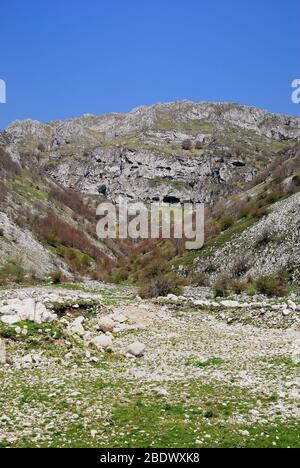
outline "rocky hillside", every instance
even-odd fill
[[[204,285],[219,285],[217,289],[219,294],[228,295],[233,289],[240,292],[246,289],[252,293],[258,288],[262,293],[283,295],[288,285],[292,284],[299,287],[300,271],[300,246],[299,242],[300,212],[300,152],[298,146],[279,157],[240,192],[226,198],[222,198],[206,208],[205,225],[205,243],[203,249],[189,252],[184,251],[184,242],[176,240],[169,242],[144,242],[128,257],[119,262],[118,278],[138,281],[142,284],[151,284],[145,294],[156,294],[158,284],[160,289],[166,287],[159,279],[167,274],[169,287],[174,287],[174,270],[193,284]]]
[[[97,238],[95,227],[95,213],[96,205],[92,199],[85,200],[79,195],[58,185],[48,177],[36,166],[35,161],[21,159],[19,152],[15,149],[11,152],[5,136],[1,135],[0,140],[0,213],[0,284],[7,281],[19,282],[30,281],[37,279],[46,279],[54,275],[58,280],[63,277],[73,279],[75,274],[99,277],[105,275],[115,262],[119,252],[117,245],[102,244]]]
[[[189,269],[205,272],[213,267],[213,272],[219,272],[234,267],[236,255],[249,259],[245,273],[256,276],[259,272],[272,273],[291,263],[299,251],[297,210],[298,196],[299,160],[300,120],[292,117],[271,114],[255,108],[231,104],[194,103],[185,101],[138,108],[127,114],[113,114],[100,116],[86,115],[79,118],[45,124],[30,120],[13,122],[0,135],[0,265],[3,276],[22,277],[27,274],[40,279],[56,271],[70,278],[75,274],[98,277],[110,272],[121,261],[121,270],[125,257],[136,258],[130,244],[113,242],[99,243],[95,231],[95,209],[99,201],[108,198],[114,200],[121,195],[133,200],[176,202],[193,201],[204,201],[212,211],[217,207],[220,213],[211,219],[208,213],[207,241],[214,242],[207,261],[207,247],[190,262],[190,257],[178,260]],[[268,229],[270,239],[274,230],[280,240],[278,249],[273,241],[259,241],[258,236],[263,237]],[[270,211],[252,216],[255,204],[263,206]],[[246,199],[251,216],[235,216],[241,211]],[[262,201],[263,193],[270,195],[275,191],[275,199]],[[127,259],[127,272],[121,271],[121,278],[126,279],[130,271]],[[228,227],[222,218],[227,215],[231,220]],[[181,255],[177,248],[173,256]],[[273,210],[271,204],[278,201]]]
[[[230,104],[197,104],[181,102],[140,108],[126,115],[86,116],[68,121],[45,124],[31,121],[15,122],[0,134],[0,379],[4,390],[0,395],[0,447],[168,447],[172,448],[237,447],[299,447],[300,282],[300,121],[290,117],[272,115],[257,109]],[[115,198],[121,194],[135,200],[163,200],[174,203],[199,199],[206,202],[205,245],[200,251],[185,251],[180,239],[100,242],[96,235],[96,207],[99,201]]]
[[[85,115],[80,118],[43,124],[35,121],[17,121],[7,127],[6,132],[9,143],[9,151],[16,159],[25,158],[29,155],[36,160],[46,173],[62,185],[90,195],[105,194],[114,200],[120,194],[132,199],[176,201],[212,201],[218,196],[238,191],[243,187],[244,183],[253,180],[262,168],[274,161],[278,155],[295,145],[300,138],[300,121],[295,118],[271,114],[253,107],[246,107],[234,104],[194,103],[187,101],[138,108],[127,114],[112,114],[100,116]]]

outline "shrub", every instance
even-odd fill
[[[271,233],[269,228],[265,227],[260,235],[257,240],[255,245],[257,246],[255,247],[261,247],[265,246],[274,240],[275,238],[273,233]]]
[[[265,201],[266,205],[269,205],[275,203],[281,199],[284,195],[283,191],[279,190],[274,190],[266,196]]]
[[[75,213],[81,216],[89,218],[93,215],[88,207],[83,202],[80,195],[74,191],[70,189],[63,189],[57,186],[51,188],[48,196],[49,200],[54,200],[68,207]]]
[[[38,235],[41,241],[47,242],[48,244],[56,249],[58,254],[62,256],[68,262],[70,266],[78,271],[86,272],[85,271],[89,265],[91,259],[93,259],[104,269],[110,270],[112,266],[113,262],[88,238],[84,232],[78,229],[59,218],[52,212],[48,212],[46,217],[42,218],[35,217],[32,227]]]
[[[264,206],[260,207],[254,207],[251,211],[251,216],[255,219],[259,220],[268,215],[269,214],[267,208]]]
[[[155,258],[148,264],[145,267],[141,272],[139,276],[140,281],[146,281],[144,280],[150,279],[150,280],[167,272],[168,268],[168,264],[166,260],[159,258]]]
[[[62,282],[62,273],[60,271],[56,271],[58,272],[55,272],[49,275],[51,279],[51,282],[54,284],[61,284]]]
[[[0,270],[0,280],[2,283],[6,283],[10,281],[14,283],[23,283],[25,279],[25,271],[21,265],[20,260],[16,259],[14,260],[8,261],[6,265]]]
[[[286,281],[284,275],[276,277],[270,276],[264,276],[256,280],[255,284],[256,290],[260,293],[270,297],[274,296],[279,297],[286,295],[287,286]]]
[[[244,254],[240,254],[236,259],[233,265],[232,270],[232,274],[233,276],[238,278],[244,275],[248,270],[248,260],[245,252]]]
[[[220,226],[222,231],[224,231],[228,229],[234,224],[234,220],[230,215],[226,214],[223,216],[222,216],[219,222],[220,222]]]
[[[199,139],[197,142],[196,140],[195,147],[197,150],[201,150],[203,146],[202,143],[201,141],[200,143]]]
[[[3,148],[0,148],[0,174],[3,170],[6,174],[6,176],[16,176],[20,174],[21,170],[19,165],[11,159],[10,155],[3,150]]]
[[[195,286],[204,287],[209,285],[209,279],[207,274],[202,272],[198,272],[194,273],[188,278],[191,285]]]
[[[38,150],[41,152],[45,152],[46,150],[46,148],[44,144],[43,143],[39,143],[38,146]]]
[[[229,292],[231,284],[231,278],[227,275],[223,274],[225,275],[220,275],[217,279],[213,287],[215,297],[227,297],[229,294]]]
[[[187,150],[185,151],[191,150],[193,145],[191,140],[187,139],[183,141],[182,144],[182,149]]]
[[[292,192],[297,191],[300,189],[300,175],[298,174],[297,174],[293,176],[290,186],[290,189]]]
[[[175,273],[167,273],[167,274],[157,277],[149,282],[149,283],[145,285],[140,288],[139,293],[140,297],[145,299],[148,298],[160,297],[160,296],[164,297],[168,295],[168,294],[172,294],[179,295],[183,293],[183,287],[182,289],[183,280],[178,277]]]
[[[231,288],[234,293],[238,295],[242,294],[247,289],[247,285],[245,283],[238,280],[233,280],[231,283]]]
[[[113,269],[111,275],[112,277],[112,281],[118,284],[124,282],[122,281],[126,281],[128,278],[129,273],[128,269],[124,268],[125,267],[122,267],[118,268]]]

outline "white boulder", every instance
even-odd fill
[[[168,294],[167,299],[172,301],[174,302],[178,302],[179,299],[178,296],[177,296],[173,294]]]
[[[290,309],[295,312],[297,310],[297,306],[292,300],[288,300],[287,302],[289,309]]]
[[[104,335],[100,335],[91,340],[91,343],[99,349],[107,349],[111,347],[112,345],[112,337],[110,336]]]
[[[127,347],[126,352],[126,353],[135,357],[141,357],[144,353],[145,349],[145,345],[139,342],[134,342]]]
[[[99,319],[98,325],[99,329],[105,333],[108,332],[112,332],[116,325],[117,325],[111,318],[107,317],[103,317]]]
[[[68,330],[70,334],[76,334],[82,336],[86,333],[85,332],[83,325],[82,325],[84,321],[84,317],[80,316],[81,317],[78,317],[69,325]]]
[[[221,305],[227,308],[238,308],[240,307],[240,303],[236,301],[224,300],[225,301],[221,301]]]
[[[14,299],[7,301],[6,305],[1,307],[0,312],[2,314],[1,321],[4,323],[11,325],[15,324],[21,321],[26,321],[26,320],[38,323],[47,323],[52,321],[56,319],[56,315],[51,312],[49,312],[43,304],[39,302],[36,303],[34,299],[30,298],[24,298],[23,300],[19,299]]]
[[[211,305],[209,301],[205,300],[192,300],[192,302],[195,306],[202,307],[206,307]],[[219,306],[219,304],[216,305]]]
[[[295,364],[298,365],[300,364],[300,338],[293,343],[292,352],[292,359]]]
[[[156,389],[155,390],[155,391],[158,396],[167,397],[169,396],[169,393],[167,389],[163,388],[158,388]]]
[[[20,322],[19,316],[17,315],[3,315],[1,318],[1,322],[8,325],[13,325]]]

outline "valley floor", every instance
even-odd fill
[[[282,312],[274,306],[272,313],[268,311],[270,304],[263,305],[257,310],[258,322],[250,320],[249,308],[235,308],[233,304],[216,306],[199,305],[202,299],[206,300],[210,293],[203,290],[187,292],[187,297],[145,301],[137,299],[135,289],[128,286],[110,286],[97,283],[76,286],[47,287],[23,289],[11,291],[0,290],[0,301],[13,297],[35,297],[57,309],[59,303],[65,305],[59,319],[50,323],[36,324],[28,321],[12,325],[0,324],[0,339],[6,350],[6,364],[0,365],[0,447],[7,447],[204,447],[300,447],[300,369],[299,365],[300,313],[298,309],[290,317],[286,316],[288,326],[281,326]],[[87,343],[98,331],[99,319],[103,316],[120,317],[121,325],[112,331],[112,346],[104,352]],[[137,341],[145,345],[144,356],[137,358],[126,352],[128,345]],[[70,323],[81,314],[84,318],[84,335],[71,332]],[[82,308],[88,297],[93,301],[89,308]],[[274,325],[274,314],[280,316],[279,326]],[[268,326],[268,312],[272,326]]]

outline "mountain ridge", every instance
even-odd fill
[[[120,195],[130,200],[141,200],[148,203],[160,201],[169,203],[202,202],[212,209],[223,201],[228,211],[227,200],[237,198],[241,204],[247,196],[260,206],[264,191],[272,194],[272,184],[277,187],[281,198],[295,192],[299,176],[299,163],[300,119],[268,113],[254,107],[235,104],[193,103],[189,100],[135,108],[128,114],[112,114],[100,116],[86,115],[80,118],[43,124],[32,120],[16,121],[0,133],[0,227],[4,234],[0,239],[3,267],[10,261],[14,251],[24,251],[23,267],[33,269],[35,275],[44,276],[56,269],[66,276],[76,273],[92,276],[111,268],[125,255],[131,255],[131,246],[113,243],[103,245],[96,237],[95,227],[97,202],[108,199],[115,201]],[[200,272],[207,267],[200,258],[197,268]],[[46,232],[47,222],[54,226],[52,234]],[[296,246],[292,229],[290,246]],[[39,258],[43,264],[41,268],[34,268]],[[292,192],[280,185],[293,186]],[[274,272],[278,266],[277,255],[275,259]],[[280,174],[280,184],[273,175]],[[258,222],[254,216],[250,223]],[[79,250],[82,242],[85,251]],[[213,223],[223,225],[218,219]],[[252,212],[254,206],[246,206]],[[68,237],[75,236],[76,242]],[[37,258],[32,265],[31,258]]]
[[[96,116],[87,115],[78,118],[44,124],[31,120],[17,121],[8,126],[5,131],[9,141],[10,152],[17,160],[19,152],[31,152],[50,176],[64,186],[89,195],[95,195],[104,191],[112,199],[123,196],[148,202],[167,199],[182,201],[204,201],[210,203],[215,196],[215,191],[227,195],[234,185],[253,180],[257,173],[277,155],[296,144],[300,137],[300,119],[268,113],[254,107],[241,106],[237,104],[194,103],[190,101],[179,101],[135,108],[128,114],[111,114]],[[191,146],[187,152],[183,145],[187,140]],[[229,182],[231,189],[225,187]]]
[[[145,104],[137,105],[127,112],[115,111],[105,112],[97,114],[87,112],[77,116],[69,117],[62,119],[55,119],[47,121],[44,121],[36,119],[27,118],[14,120],[5,126],[1,131],[6,131],[7,128],[16,123],[27,122],[39,123],[45,125],[53,125],[62,122],[74,121],[91,117],[97,118],[105,116],[123,116],[147,109],[153,109],[160,107],[181,104],[187,104],[196,106],[207,105],[211,105],[216,106],[220,105],[231,106],[235,106],[247,110],[258,110],[265,114],[274,116],[291,118],[296,120],[300,120],[300,117],[286,113],[278,112],[274,112],[259,106],[249,105],[231,101],[195,101],[187,99],[179,99],[181,100],[169,101],[162,101],[147,105]]]

